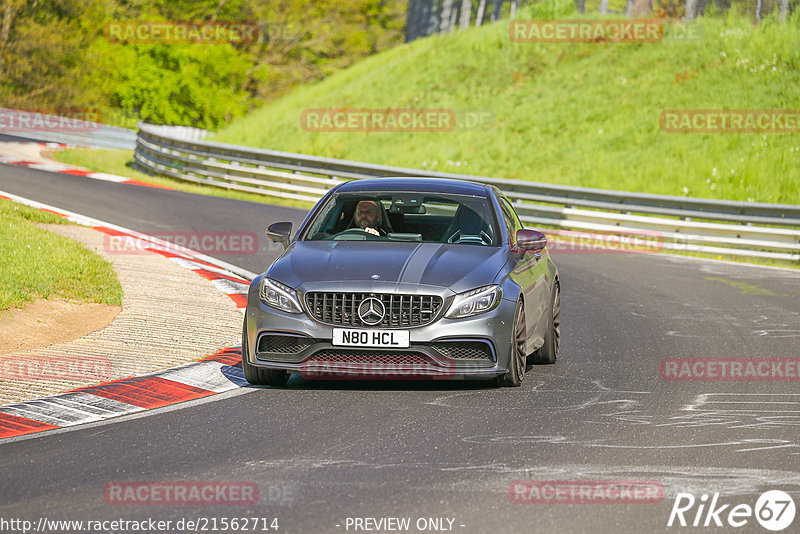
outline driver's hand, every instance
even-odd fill
[[[365,232],[373,235],[378,236],[380,235],[378,231],[376,229],[369,227],[365,228],[364,229]]]

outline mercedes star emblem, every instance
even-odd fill
[[[358,316],[365,325],[372,326],[379,324],[384,319],[385,313],[385,307],[379,299],[372,297],[363,300],[358,309]]]

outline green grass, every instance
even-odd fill
[[[122,299],[122,289],[110,264],[106,261],[80,244],[37,227],[34,223],[65,223],[64,219],[49,213],[0,199],[0,301],[0,311],[13,307],[22,307],[25,303],[41,298],[58,298],[81,302],[92,302],[120,306]]]
[[[72,148],[52,152],[51,156],[55,159],[64,163],[79,166],[94,171],[118,175],[157,185],[170,187],[176,190],[192,193],[225,198],[306,208],[310,208],[314,204],[299,201],[225,189],[212,186],[183,181],[168,177],[150,175],[142,172],[133,167],[133,150],[97,149]]]
[[[230,124],[214,137],[218,141],[316,155],[425,169],[562,184],[673,195],[762,202],[800,204],[800,136],[796,134],[679,134],[660,131],[659,116],[665,109],[797,109],[800,98],[800,48],[797,44],[800,15],[780,25],[770,18],[754,28],[748,18],[703,18],[698,23],[704,36],[701,42],[535,44],[510,42],[507,21],[448,35],[438,35],[403,45],[367,59],[316,84],[303,87]],[[300,127],[303,109],[344,108],[443,108],[489,112],[495,120],[487,130],[415,133],[403,132],[310,132]],[[567,1],[535,4],[537,17],[578,18]],[[533,16],[523,10],[520,19]]]
[[[143,181],[147,180],[151,183],[159,185],[171,185],[171,181],[165,178],[151,176],[135,169],[132,164],[133,160],[133,150],[73,148],[49,151],[50,156],[57,160],[67,164],[83,167],[93,171],[108,173]]]

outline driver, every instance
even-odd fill
[[[382,212],[376,201],[367,200],[361,201],[357,204],[353,217],[353,227],[362,229],[366,232],[378,236],[385,236],[386,234],[383,228]]]

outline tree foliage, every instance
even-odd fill
[[[125,126],[139,120],[165,124],[181,124],[214,129],[266,101],[274,99],[299,84],[314,82],[364,57],[402,42],[405,3],[388,0],[63,0],[2,0],[0,7],[0,105],[19,109],[54,110],[95,108],[101,110],[105,117],[127,117]],[[246,43],[188,44],[152,44],[110,42],[105,31],[110,22],[133,21],[250,21],[258,25],[260,39]]]

